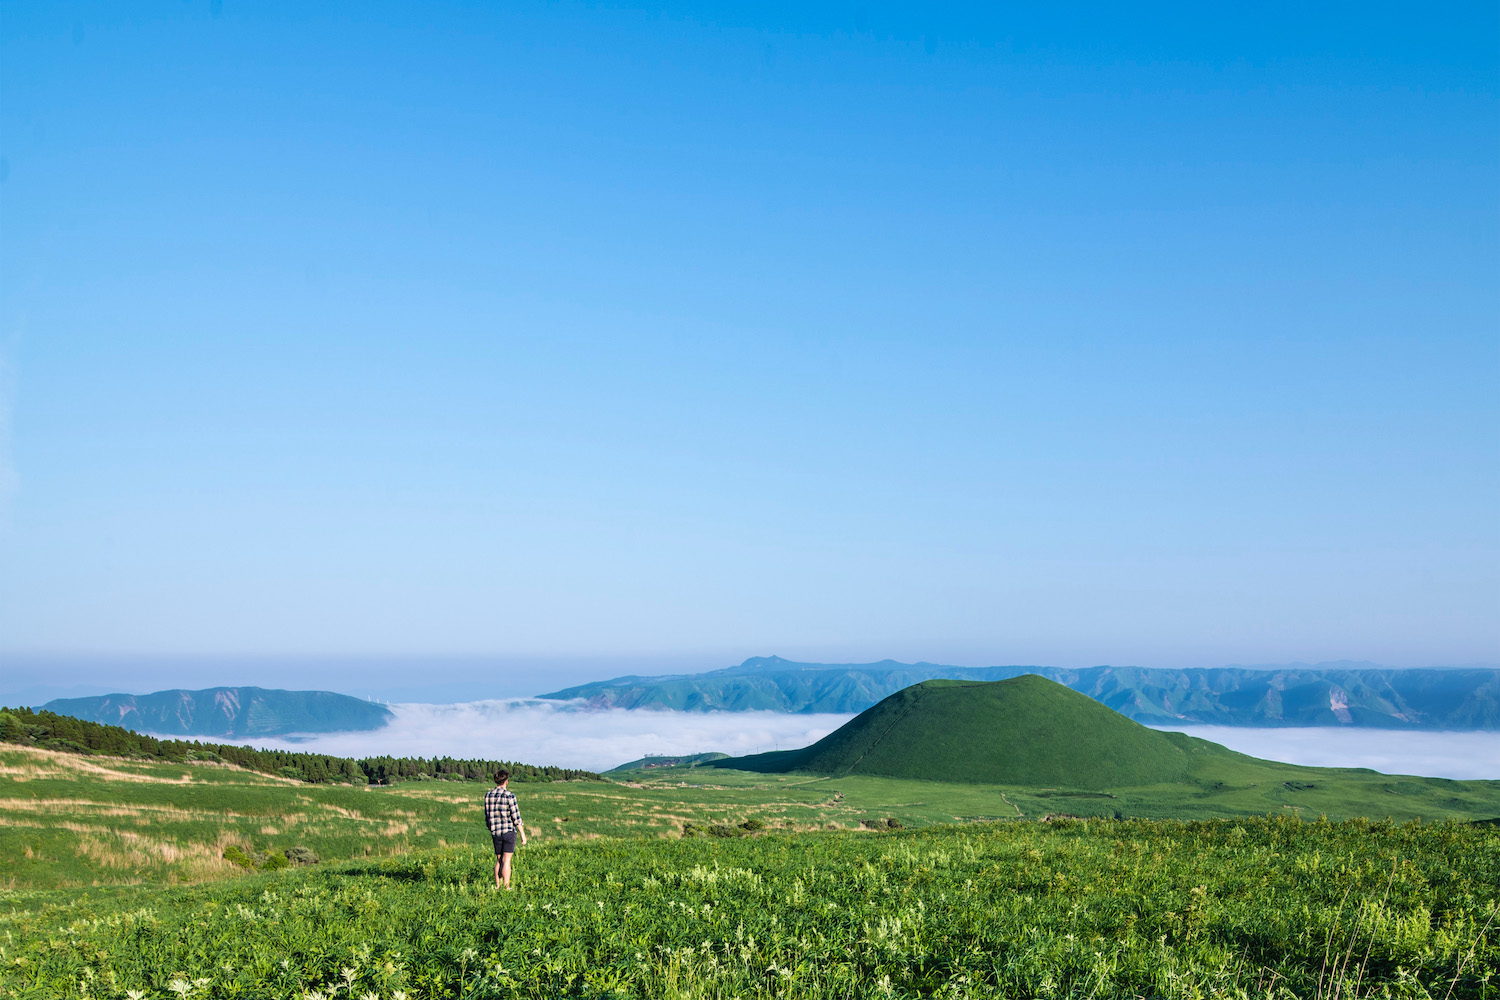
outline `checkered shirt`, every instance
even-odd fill
[[[487,824],[493,835],[514,832],[522,828],[522,823],[516,797],[508,788],[495,787],[487,791],[484,800],[484,810]]]

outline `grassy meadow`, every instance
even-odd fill
[[[479,784],[419,780],[384,788],[303,784],[221,765],[152,763],[5,747],[0,761],[0,998],[187,998],[692,997],[1500,997],[1500,829],[1474,820],[1499,814],[1496,782],[1437,782],[1360,772],[1238,771],[1189,788],[1088,791],[673,767],[624,772],[619,782],[577,781],[515,785],[533,842],[517,856],[517,892],[496,893]],[[279,871],[248,870],[225,858],[226,852],[288,852],[301,846],[323,860]],[[1341,819],[1362,810],[1386,820]]]
[[[1500,835],[1473,824],[1313,823],[1278,817],[1204,822],[1090,820],[974,824],[883,832],[770,833],[743,837],[552,839],[518,853],[515,892],[494,890],[489,853],[472,847],[425,850],[186,886],[13,893],[0,913],[0,997],[180,997],[417,998],[1049,997],[1276,998],[1500,996],[1496,917]]]
[[[410,781],[391,786],[312,785],[217,764],[143,762],[0,745],[0,888],[74,888],[121,884],[176,885],[242,874],[224,855],[229,847],[265,853],[305,847],[325,861],[397,855],[420,848],[488,845],[479,806],[484,784],[446,781]],[[703,767],[671,767],[619,773],[617,782],[577,781],[516,784],[530,834],[539,843],[607,837],[676,838],[686,826],[737,826],[749,820],[786,831],[857,829],[894,819],[902,827],[1057,816],[1202,819],[1282,813],[1308,819],[1371,816],[1397,821],[1500,817],[1500,782],[1451,781],[1267,764],[1236,756],[1193,784],[1096,791],[932,782],[864,775],[761,774]]]

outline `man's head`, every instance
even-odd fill
[[[505,769],[499,769],[494,774],[494,780],[497,785],[504,785],[510,776],[510,772]]]

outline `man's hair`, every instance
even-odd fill
[[[510,772],[505,769],[499,769],[494,774],[494,780],[497,785],[506,782],[510,776]]]

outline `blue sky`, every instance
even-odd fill
[[[442,4],[192,3],[8,3],[0,18],[0,652],[11,664],[424,657],[575,674],[611,664],[719,667],[748,656],[1178,666],[1350,658],[1404,665],[1500,661],[1500,32],[1494,5],[1007,6]]]

